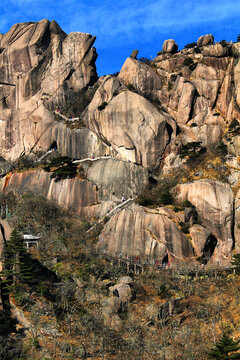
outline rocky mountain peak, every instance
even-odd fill
[[[36,23],[30,22],[15,25],[0,38],[0,128],[3,135],[0,140],[0,154],[3,158],[1,187],[2,191],[24,192],[30,191],[41,195],[68,209],[73,208],[78,214],[99,224],[106,223],[99,237],[98,247],[112,253],[119,252],[158,258],[161,263],[167,258],[173,262],[184,261],[210,263],[224,261],[229,265],[233,248],[239,248],[238,211],[238,198],[235,197],[239,189],[240,120],[239,103],[239,45],[225,42],[215,43],[213,34],[204,35],[181,51],[173,39],[165,40],[162,51],[153,60],[137,58],[138,50],[134,50],[124,63],[118,76],[109,75],[98,78],[95,63],[97,56],[94,46],[95,37],[81,32],[66,34],[55,21],[42,20]],[[14,173],[8,173],[14,167]]]

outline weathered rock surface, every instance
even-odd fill
[[[121,326],[121,320],[118,315],[118,312],[120,308],[121,302],[120,298],[115,296],[111,296],[113,297],[106,298],[102,300],[102,314],[106,323],[108,326],[117,327]]]
[[[165,40],[163,44],[162,51],[164,53],[168,53],[173,54],[177,52],[178,50],[178,46],[175,41],[176,40],[170,39],[166,40]]]
[[[134,198],[138,192],[139,193],[148,182],[148,173],[146,169],[140,166],[130,163],[118,160],[108,159],[110,160],[100,160],[93,163],[91,167],[87,171],[87,178],[98,186],[101,198],[109,199],[116,198],[120,199],[123,197],[128,198],[131,194]]]
[[[82,216],[102,216],[121,201],[122,197],[126,198],[132,195],[134,198],[139,191],[144,187],[148,180],[148,174],[147,170],[140,166],[130,163],[108,158],[91,162],[82,163],[86,170],[88,180],[82,180],[78,178],[62,180],[58,182],[51,178],[51,174],[42,170],[37,170],[27,171],[23,173],[16,173],[10,174],[5,178],[0,181],[0,187],[2,191],[11,191],[22,194],[26,192],[30,192],[38,194],[50,200],[67,209],[73,209]]]
[[[157,259],[161,262],[167,257],[174,262],[189,260],[193,260],[193,250],[189,242],[183,233],[178,229],[177,225],[166,216],[163,208],[163,215],[161,209],[152,210],[133,204],[113,216],[105,226],[99,240],[98,246],[113,254],[117,252],[131,256],[150,257]]]
[[[150,93],[157,96],[160,89],[162,89],[162,80],[155,72],[150,66],[142,62],[140,62],[131,58],[127,58],[119,73],[118,77],[123,83],[127,85],[131,84],[135,88],[141,93],[145,94],[146,93]]]
[[[9,160],[16,160],[24,151],[26,155],[33,150],[38,151],[45,151],[50,146],[44,137],[56,124],[52,110],[59,106],[63,109],[67,109],[78,93],[87,86],[92,84],[97,78],[95,65],[96,55],[93,45],[95,38],[88,34],[78,33],[72,33],[67,36],[54,21],[43,20],[36,23],[23,23],[14,25],[9,32],[3,35],[0,42],[0,81],[14,86],[0,85],[1,102],[0,125],[2,136],[0,142],[0,151],[3,157]]]
[[[111,144],[113,148],[120,156],[124,160],[130,161],[145,166],[143,167],[153,166],[163,153],[169,141],[168,122],[169,117],[166,113],[158,111],[154,105],[138,94],[125,90],[120,92],[117,96],[113,97],[112,91],[115,80],[107,79],[100,87],[96,93],[84,116],[86,122],[88,127],[107,143]],[[99,107],[104,101],[108,103],[103,109],[99,109]]]
[[[81,163],[88,179],[78,178],[56,182],[44,171],[30,171],[21,174],[13,173],[0,181],[1,190],[21,192],[32,191],[54,201],[61,206],[74,209],[82,216],[103,216],[118,204],[122,197],[136,196],[149,181],[148,172],[153,171],[157,176],[188,167],[188,159],[180,156],[183,145],[197,141],[211,151],[222,141],[227,145],[228,151],[236,156],[235,160],[226,162],[226,179],[233,188],[239,184],[239,168],[236,157],[240,155],[240,137],[237,132],[229,136],[228,127],[233,119],[240,120],[240,62],[240,44],[215,43],[211,34],[199,37],[197,47],[177,52],[178,48],[174,40],[165,40],[163,47],[163,52],[147,65],[136,60],[137,49],[126,60],[118,76],[104,76],[98,79],[95,66],[96,52],[92,45],[96,39],[89,34],[77,33],[65,34],[55,21],[42,20],[36,23],[15,24],[8,33],[0,36],[0,129],[2,136],[0,140],[0,178],[11,172],[11,163],[24,154],[36,161],[55,144],[57,153],[76,159],[81,159],[109,155],[114,158]],[[233,247],[240,249],[240,235],[238,227],[239,193],[235,201],[235,215],[233,208],[233,196],[230,185],[207,179],[177,186],[175,190],[180,202],[187,199],[195,205],[201,225],[192,225],[197,221],[191,210],[175,214],[171,208],[147,209],[133,204],[113,215],[105,226],[99,241],[99,246],[106,246],[107,252],[141,256],[151,256],[162,261],[167,257],[174,261],[194,260],[194,254],[204,262],[229,261]],[[191,241],[181,232],[176,224],[185,221],[190,227]],[[195,169],[194,177],[205,176],[204,169]],[[61,110],[61,116],[54,112],[58,106]],[[76,117],[78,122],[74,122],[68,117]]]
[[[8,176],[6,179],[2,179],[0,184],[1,190],[17,192],[17,193],[22,194],[27,192],[31,192],[42,196],[49,200],[53,201],[64,208],[73,209],[83,216],[90,216],[96,214],[96,206],[98,203],[98,194],[96,186],[86,180],[82,180],[78,178],[63,180],[56,182],[50,177],[51,173],[44,172],[43,169],[39,171],[28,171],[24,173],[14,173]]]
[[[117,284],[113,286],[109,287],[109,291],[115,296],[117,296],[120,300],[122,302],[127,302],[131,300],[131,289],[129,285],[128,284],[124,284],[120,283],[122,284]]]
[[[227,260],[230,258],[234,242],[232,235],[233,215],[233,194],[231,188],[228,184],[213,180],[206,179],[202,179],[193,183],[179,184],[175,189],[175,193],[180,202],[188,200],[196,207],[201,223],[207,229],[217,238],[217,245],[214,252],[214,256],[215,260],[220,257]]]
[[[130,56],[131,58],[136,59],[137,59],[137,56],[139,52],[140,51],[136,49],[134,50],[133,50]]]
[[[109,146],[104,143],[96,134],[90,131],[86,128],[76,129],[70,130],[65,124],[61,123],[57,123],[48,129],[43,135],[39,141],[38,145],[42,152],[44,152],[48,150],[54,142],[56,143],[58,152],[63,156],[68,156],[74,159],[81,159],[88,158],[92,156],[98,157],[104,154],[110,155],[114,153],[113,149]]]
[[[198,40],[197,41],[197,47],[201,47],[209,45],[212,45],[214,42],[214,38],[212,34],[206,34],[208,35],[204,35],[200,36]]]
[[[204,248],[206,244],[207,240],[211,234],[211,232],[202,226],[200,225],[194,224],[189,230],[192,240],[192,244],[193,246],[197,257],[199,257],[203,255]]]

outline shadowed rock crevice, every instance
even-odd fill
[[[206,241],[206,242],[203,249],[202,253],[201,262],[206,265],[211,258],[214,252],[215,248],[217,244],[217,240],[215,236],[212,234],[211,234]]]

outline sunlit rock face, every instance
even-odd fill
[[[121,253],[125,256],[126,254],[130,256],[136,255],[142,258],[148,257],[158,259],[161,263],[170,258],[172,262],[190,261],[194,261],[194,256],[193,249],[187,238],[179,229],[176,224],[167,215],[164,210],[159,209],[153,210],[149,209],[133,204],[113,216],[105,226],[99,240],[98,245],[100,249],[104,249],[112,254]]]
[[[2,136],[0,142],[0,151],[3,157],[9,160],[15,160],[23,153],[27,154],[33,151],[46,151],[54,140],[58,140],[59,149],[66,153],[66,141],[70,145],[68,151],[71,155],[71,141],[73,144],[73,155],[77,155],[76,145],[82,138],[76,132],[72,132],[61,124],[56,123],[53,111],[57,106],[66,109],[76,100],[76,95],[80,94],[81,90],[94,83],[97,79],[95,61],[97,56],[93,45],[95,38],[88,34],[78,33],[65,34],[55,21],[42,20],[36,23],[23,23],[14,25],[0,40],[0,83],[0,99],[0,129]],[[65,133],[61,138],[60,133]]]
[[[233,194],[231,188],[228,184],[217,181],[206,179],[200,180],[192,183],[180,184],[175,188],[175,193],[179,202],[182,202],[188,200],[195,206],[198,213],[201,224],[215,236],[217,240],[217,244],[213,256],[216,260],[220,258],[228,260],[231,255],[231,251],[234,245],[233,232],[232,234],[233,220]]]
[[[129,91],[125,88],[120,88],[119,80],[110,78],[107,78],[102,84],[97,91],[85,114],[84,119],[90,130],[97,133],[99,137],[112,146],[122,159],[142,165],[145,167],[153,166],[163,153],[168,143],[170,138],[167,126],[172,127],[168,123],[169,118],[168,114],[158,111],[156,107],[139,94]]]
[[[30,192],[39,194],[69,210],[73,210],[81,216],[95,221],[108,215],[97,245],[113,255],[117,252],[134,256],[152,257],[164,263],[168,258],[172,262],[193,262],[216,263],[223,260],[229,265],[232,251],[240,249],[239,214],[239,183],[240,127],[236,122],[240,117],[240,85],[239,44],[215,43],[211,33],[200,37],[196,46],[178,51],[176,43],[171,39],[164,42],[163,51],[153,60],[137,61],[135,52],[125,61],[118,76],[109,75],[98,78],[95,65],[97,55],[94,46],[95,36],[78,32],[65,34],[54,20],[15,24],[8,32],[0,37],[0,168],[0,187],[2,191],[19,193]],[[135,204],[135,198],[144,190],[151,191],[162,175],[175,176],[176,171],[180,173],[178,185],[171,191],[178,205],[188,199],[195,207],[200,222],[188,221],[188,233],[183,233],[181,224],[192,209],[174,212],[174,206],[146,208]],[[17,173],[14,161],[25,155],[29,156],[36,166],[40,164],[39,160],[52,146],[56,151],[46,153],[45,162],[57,155],[84,160],[76,177],[55,182],[51,174],[39,169]],[[211,164],[215,173],[226,167],[222,182],[205,178],[209,175],[208,160],[201,164],[202,158],[196,155],[195,165],[188,154],[182,156],[183,147],[200,142],[205,155],[218,158],[222,165]],[[219,144],[226,147],[230,156],[226,159],[217,150]],[[118,211],[110,212],[127,198],[132,200]],[[183,170],[190,172],[186,175],[188,183],[180,177]],[[236,124],[231,128],[233,119]]]
[[[8,176],[0,180],[1,191],[18,193],[23,194],[28,192],[40,195],[66,209],[73,210],[82,216],[87,217],[94,217],[103,216],[120,202],[122,198],[135,197],[142,189],[148,181],[148,173],[146,169],[137,165],[119,160],[105,158],[97,160],[96,162],[83,164],[87,176],[86,180],[79,177],[57,181],[51,177],[51,173],[40,170],[33,170],[22,173],[18,173],[8,174]]]

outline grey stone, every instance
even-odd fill
[[[140,51],[136,49],[134,50],[133,50],[130,56],[131,58],[136,59],[137,59],[137,56],[139,52]]]
[[[0,177],[2,177],[9,173],[12,169],[13,167],[11,163],[6,160],[1,156],[0,157]]]
[[[209,34],[200,36],[197,42],[197,46],[198,48],[201,47],[208,45],[212,45],[214,42],[214,38],[212,34]]]
[[[118,284],[122,284],[129,285],[133,283],[133,279],[131,277],[127,276],[124,276],[120,278],[119,277]]]
[[[131,293],[131,289],[129,285],[125,284],[116,284],[115,286],[109,287],[109,290],[111,293],[119,298],[121,302],[126,302],[130,301],[132,295]]]
[[[165,53],[169,53],[173,54],[177,52],[178,50],[178,46],[173,39],[167,39],[169,40],[165,40],[162,48],[162,52]]]

